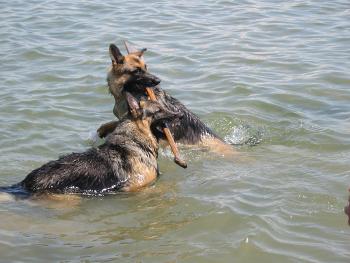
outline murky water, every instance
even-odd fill
[[[143,1],[10,1],[0,2],[0,121],[0,185],[8,185],[19,181],[31,170],[61,154],[88,149],[88,134],[101,124],[114,118],[112,113],[113,101],[106,88],[106,70],[109,64],[108,45],[113,42],[121,46],[123,39],[149,49],[146,55],[150,70],[162,78],[162,87],[187,105],[229,142],[235,143],[244,160],[231,160],[187,149],[184,153],[189,162],[189,168],[184,170],[174,165],[165,151],[159,160],[162,175],[156,184],[138,193],[101,198],[88,198],[77,204],[74,199],[61,202],[48,200],[7,202],[0,203],[0,262],[103,262],[350,262],[350,229],[343,211],[347,198],[350,179],[350,2],[346,0],[329,2],[325,1],[203,1],[189,1],[163,1],[151,3]]]

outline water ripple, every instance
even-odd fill
[[[224,158],[196,149],[181,149],[190,164],[188,170],[181,170],[173,164],[170,150],[162,151],[160,157],[161,176],[155,185],[139,193],[101,198],[88,198],[75,208],[69,201],[63,204],[43,200],[0,203],[0,253],[3,261],[28,261],[45,262],[71,260],[75,261],[168,262],[231,262],[234,256],[236,262],[347,262],[349,257],[348,242],[349,231],[343,209],[347,201],[347,187],[349,183],[350,129],[350,80],[348,72],[350,65],[350,14],[348,0],[338,0],[331,3],[313,0],[278,3],[270,0],[258,1],[176,1],[144,3],[139,1],[100,2],[36,1],[19,1],[1,2],[0,38],[0,102],[1,184],[11,184],[19,181],[31,170],[63,153],[82,151],[90,146],[86,140],[90,131],[96,130],[99,125],[114,118],[112,111],[113,100],[107,90],[105,78],[109,64],[108,45],[113,42],[122,47],[122,39],[147,49],[146,57],[150,70],[162,79],[162,87],[183,102],[229,143],[234,144],[242,158]]]

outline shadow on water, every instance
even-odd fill
[[[163,88],[195,112],[221,137],[242,155],[246,154],[253,161],[239,162],[233,158],[226,159],[201,149],[180,149],[190,166],[185,171],[173,164],[171,152],[160,153],[160,170],[162,174],[156,184],[138,193],[105,197],[85,197],[76,207],[68,208],[75,200],[61,201],[26,199],[0,203],[0,253],[2,262],[50,262],[54,261],[133,262],[348,262],[349,258],[349,238],[350,200],[344,187],[350,181],[349,68],[349,0],[333,1],[331,6],[327,1],[291,1],[280,4],[270,0],[252,1],[154,1],[144,4],[140,1],[125,1],[117,5],[110,1],[74,1],[69,5],[61,1],[45,1],[45,5],[38,5],[38,1],[0,1],[1,12],[0,27],[3,34],[0,43],[1,76],[0,101],[1,186],[19,182],[30,171],[63,153],[82,151],[88,147],[85,141],[87,132],[114,118],[112,111],[113,101],[105,86],[106,69],[109,64],[108,43],[122,44],[123,39],[149,49],[146,58],[151,71],[161,78]],[[50,209],[60,203],[63,209]],[[20,189],[2,189],[8,192]]]
[[[16,200],[25,199],[30,197],[30,193],[24,190],[22,187],[17,184],[10,186],[0,186],[0,202],[3,201]]]
[[[348,217],[348,223],[350,227],[350,196],[349,194],[348,203],[344,208],[344,211],[345,213]],[[350,189],[349,187],[349,191],[350,193]]]

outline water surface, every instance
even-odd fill
[[[0,185],[8,185],[19,181],[30,171],[62,154],[89,149],[88,134],[101,124],[114,118],[112,113],[113,101],[106,88],[106,70],[109,65],[108,46],[112,42],[120,46],[125,39],[147,49],[146,57],[150,70],[162,79],[162,87],[189,107],[228,142],[234,143],[245,160],[227,159],[194,150],[183,151],[190,165],[187,171],[175,166],[167,152],[162,152],[159,162],[162,175],[156,184],[138,193],[101,198],[87,198],[77,205],[73,202],[25,201],[0,203],[0,253],[2,262],[97,262],[348,262],[350,254],[350,229],[343,211],[350,179],[350,75],[350,5],[348,0],[330,1],[306,1],[202,1],[155,1],[151,3],[140,1],[9,1],[0,3],[0,81]]]

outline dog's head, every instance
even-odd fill
[[[122,55],[122,54],[117,46],[112,43],[109,48],[109,51],[112,63],[112,66],[108,74],[108,82],[109,88],[112,94],[118,96],[121,92],[123,88],[126,91],[140,91],[144,92],[145,87],[154,87],[160,83],[160,79],[154,75],[147,72],[147,67],[145,63],[142,58],[142,56],[146,49],[142,49],[141,51],[134,52],[127,55]]]
[[[176,112],[170,111],[164,107],[156,101],[146,100],[142,100],[138,103],[137,99],[128,92],[126,92],[126,98],[129,106],[129,110],[131,115],[133,119],[138,120],[142,120],[146,125],[150,127],[152,125],[161,126],[163,122],[168,122],[178,118],[180,118],[184,115],[180,112]]]

